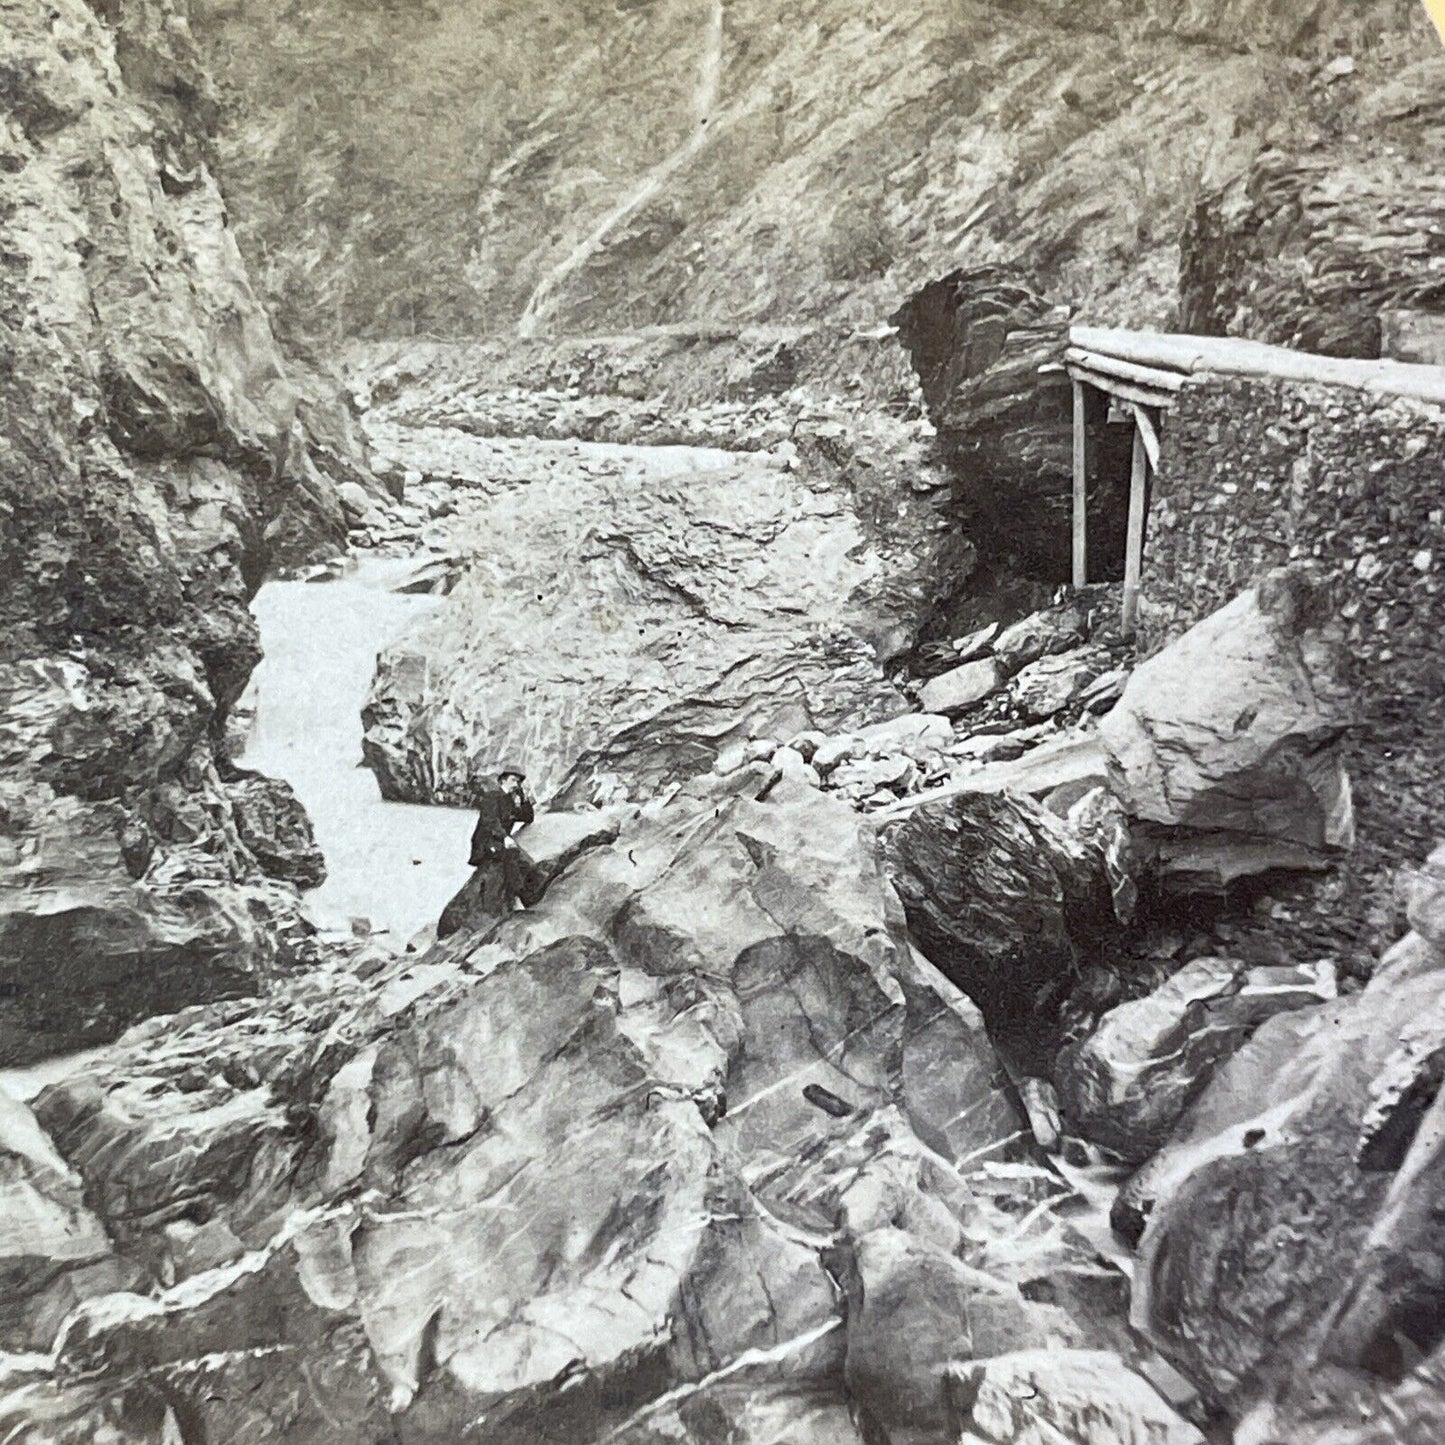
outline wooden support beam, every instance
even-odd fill
[[[1245,340],[1103,328],[1074,324],[1070,329],[1070,347],[1140,366],[1188,374],[1214,373],[1224,375],[1272,377],[1281,380],[1355,387],[1376,394],[1411,396],[1438,403],[1445,402],[1445,368],[1390,360],[1332,358],[1294,351],[1287,348]]]
[[[1146,366],[1070,345],[1065,354],[1065,363],[1075,365],[1153,390],[1176,393],[1182,389],[1186,378],[1184,373]]]
[[[1144,407],[1137,404],[1132,408],[1138,430],[1142,436],[1150,467],[1157,472],[1160,458],[1160,439],[1152,417]]]
[[[1136,424],[1133,441],[1122,611],[1122,630],[1125,638],[1132,638],[1137,628],[1138,603],[1142,570],[1143,539],[1147,499],[1148,457],[1142,432]]]
[[[1087,506],[1088,440],[1086,396],[1084,384],[1075,378],[1072,383],[1073,407],[1072,583],[1079,590],[1087,585]]]

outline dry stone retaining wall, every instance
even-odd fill
[[[1336,604],[1362,706],[1352,762],[1361,831],[1360,873],[1377,870],[1375,901],[1358,900],[1352,927],[1377,944],[1387,935],[1394,905],[1379,894],[1387,868],[1428,852],[1439,825],[1432,784],[1445,772],[1445,742],[1439,725],[1445,686],[1445,408],[1348,389],[1258,379],[1211,378],[1188,385],[1165,423],[1160,467],[1151,502],[1146,552],[1141,643],[1146,654],[1155,652],[1270,568],[1290,560],[1316,558],[1336,580]]]

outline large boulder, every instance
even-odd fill
[[[616,777],[642,798],[711,766],[719,753],[748,737],[785,739],[804,731],[843,732],[902,713],[907,703],[879,666],[920,623],[943,541],[925,507],[909,506],[894,534],[880,537],[847,494],[753,456],[616,449],[600,454],[567,454],[565,464],[490,490],[463,540],[472,565],[440,610],[383,655],[366,711],[365,755],[388,797],[417,801],[465,801],[476,774],[505,756],[525,756],[537,795],[566,807],[589,800],[600,777]],[[480,481],[489,475],[490,454],[484,441],[419,431],[410,444],[451,448],[451,469]]]
[[[285,901],[263,886],[236,883],[224,860],[199,850],[160,851],[143,825],[119,802],[87,802],[38,784],[22,789],[6,784],[0,792],[0,1066],[13,1066],[111,1038],[137,1017],[240,992],[253,991],[275,962],[279,946],[267,921],[284,913]]]
[[[1064,1111],[1075,1131],[1132,1163],[1141,1163],[1163,1146],[1189,1103],[1201,1092],[1221,1062],[1231,1056],[1258,1025],[1274,1014],[1328,1001],[1337,994],[1331,965],[1248,968],[1235,960],[1209,957],[1194,960],[1149,994],[1108,1011],[1088,1038],[1061,1051],[1054,1070]]]
[[[1081,954],[1118,930],[1113,893],[1102,848],[1029,799],[1006,793],[966,793],[916,808],[886,834],[887,864],[918,944],[943,972],[981,1006],[991,1022],[1026,1019],[1044,996],[1063,983]]]
[[[1330,634],[1331,603],[1323,580],[1305,567],[1293,566],[1272,573],[1134,670],[1119,702],[1101,721],[1098,732],[1122,772],[1129,808],[1156,849],[1166,880],[1183,887],[1223,887],[1238,877],[1279,867],[1320,867],[1354,843],[1353,813],[1341,742],[1355,710],[1339,647]]]
[[[1272,1019],[1224,1066],[1186,1116],[1170,1144],[1131,1185],[1131,1208],[1147,1218],[1135,1276],[1134,1323],[1231,1412],[1265,1408],[1278,1417],[1273,1438],[1297,1438],[1298,1412],[1375,1396],[1440,1347],[1445,1308],[1445,1249],[1437,1200],[1445,1180],[1445,1094],[1445,952],[1424,936],[1411,933],[1390,952],[1363,993]]]

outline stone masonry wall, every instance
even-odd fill
[[[1363,945],[1378,947],[1395,920],[1387,881],[1398,868],[1426,855],[1440,831],[1439,790],[1445,775],[1445,409],[1406,399],[1379,397],[1351,389],[1251,379],[1215,378],[1189,384],[1166,421],[1149,516],[1141,623],[1142,650],[1152,652],[1246,587],[1261,572],[1291,559],[1316,558],[1338,578],[1338,608],[1360,694],[1360,722],[1352,747],[1360,846],[1351,878],[1336,880],[1339,922]]]

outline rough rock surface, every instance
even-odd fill
[[[882,1228],[863,1235],[855,1249],[845,1372],[849,1391],[869,1420],[897,1439],[899,1430],[940,1433],[946,1418],[946,1391],[949,1365],[957,1359],[994,1355],[1024,1342],[1067,1346],[1074,1342],[1075,1328],[1066,1314],[1027,1303],[986,1274],[974,1270],[931,1241],[920,1240],[900,1229]]]
[[[438,0],[424,12],[323,0],[298,13],[275,0],[195,7],[192,22],[229,100],[220,153],[243,244],[266,288],[311,334],[460,335],[512,331],[522,316],[551,333],[605,335],[656,324],[827,318],[868,327],[966,252],[983,260],[1022,260],[1040,283],[1089,301],[1125,325],[1168,321],[1176,301],[1181,229],[1196,201],[1248,168],[1266,142],[1291,150],[1316,127],[1352,157],[1377,156],[1369,97],[1435,43],[1426,17],[1409,4],[1212,0],[999,7],[906,0],[883,13],[855,0],[807,0],[785,14],[759,0],[663,0],[639,7],[518,10],[500,0]],[[1353,81],[1327,86],[1320,77],[1343,48],[1359,61]]]
[[[991,646],[993,653],[1010,674],[1016,674],[1029,665],[1057,654],[1072,652],[1087,640],[1089,633],[1087,608],[1080,598],[1071,597],[1061,604],[1029,614],[1002,630]]]
[[[1227,186],[1200,199],[1183,239],[1181,329],[1212,334],[1244,335],[1332,355],[1372,357],[1382,355],[1382,316],[1395,309],[1438,315],[1445,307],[1445,289],[1440,278],[1445,248],[1438,226],[1442,200],[1429,159],[1445,141],[1439,57],[1424,52],[1377,88],[1363,82],[1355,67],[1326,80],[1318,89],[1347,95],[1360,105],[1359,125],[1377,144],[1359,149],[1343,134],[1324,131],[1303,147],[1267,147]]]
[[[0,1312],[0,1344],[9,1349],[47,1349],[69,1302],[66,1276],[101,1273],[112,1261],[111,1244],[100,1222],[84,1202],[81,1180],[57,1153],[29,1109],[0,1090],[0,1217],[4,1224],[0,1254],[0,1274],[6,1289]],[[117,1288],[120,1282],[112,1276],[104,1284]]]
[[[1098,1262],[1040,1208],[1041,1173],[1002,1161],[1018,1128],[977,1011],[911,949],[864,821],[813,791],[788,804],[752,801],[766,770],[749,767],[631,815],[614,844],[589,851],[558,879],[538,910],[374,971],[340,961],[278,989],[269,1001],[201,1009],[136,1034],[40,1098],[36,1111],[118,1247],[149,1270],[156,1286],[83,1304],[68,1326],[53,1373],[32,1361],[3,1405],[5,1422],[46,1417],[80,1439],[104,1417],[124,1420],[125,1440],[161,1445],[180,1416],[212,1440],[364,1438],[714,1440],[717,1421],[750,1422],[740,1439],[848,1440],[849,1381],[867,1377],[877,1419],[899,1423],[884,1401],[939,1394],[948,1361],[1079,1334],[1065,1310],[1036,1299],[1098,1274]],[[888,1333],[889,1302],[931,1320],[928,1360]],[[920,1270],[939,1284],[925,1299],[890,1287]],[[838,1278],[870,1302],[845,1308]]]
[[[1328,1001],[1337,991],[1330,965],[1247,968],[1234,959],[1202,958],[1192,961],[1146,997],[1119,1005],[1104,1015],[1096,1030],[1085,1040],[1062,1050],[1055,1066],[1063,1110],[1074,1131],[1136,1165],[1163,1147],[1190,1102],[1203,1090],[1219,1064],[1234,1053],[1254,1028],[1275,1014]]]
[[[109,21],[78,0],[2,7],[8,126],[0,142],[6,196],[0,210],[0,347],[0,768],[6,776],[0,801],[0,1059],[10,1062],[113,1033],[140,1013],[249,986],[277,953],[266,888],[232,821],[213,761],[214,739],[257,657],[246,599],[268,565],[336,547],[344,536],[331,478],[358,475],[361,455],[348,415],[322,385],[285,362],[248,280],[205,156],[212,111],[183,14],[163,0],[128,7]]]
[[[1086,691],[1110,666],[1111,654],[1105,649],[1082,647],[1032,662],[1021,669],[1012,682],[1012,694],[1023,714],[1030,719],[1041,719],[1055,716],[1083,696]]]
[[[1445,954],[1427,934],[1413,932],[1397,943],[1363,993],[1270,1020],[1215,1077],[1165,1149],[1129,1188],[1132,1208],[1152,1211],[1140,1248],[1133,1307],[1135,1322],[1193,1378],[1238,1414],[1253,1407],[1272,1418],[1273,1438],[1298,1438],[1323,1415],[1353,1425],[1376,1414],[1387,1391],[1406,1381],[1416,1420],[1440,1409],[1434,1357],[1441,1342],[1440,1219],[1445,1022],[1441,1007]],[[1425,921],[1439,910],[1440,882],[1427,873],[1417,883],[1411,910]]]
[[[1147,825],[1165,874],[1191,886],[1222,887],[1236,877],[1276,867],[1316,867],[1353,844],[1353,811],[1341,740],[1355,712],[1326,586],[1319,575],[1303,568],[1284,568],[1272,573],[1134,670],[1120,700],[1099,724],[1099,736],[1119,764],[1130,815]]]
[[[984,1010],[991,1023],[1025,1020],[1046,993],[1063,982],[1087,948],[1113,933],[1118,926],[1102,849],[1032,801],[1006,793],[969,793],[922,806],[886,834],[887,866],[904,906],[913,935],[930,958]]]
[[[416,800],[463,800],[494,758],[521,756],[540,798],[585,803],[602,775],[614,775],[641,797],[709,766],[727,744],[750,737],[786,738],[803,729],[846,730],[904,711],[907,705],[878,665],[900,623],[916,627],[926,603],[922,580],[936,578],[942,541],[932,508],[892,496],[899,525],[886,537],[867,520],[862,498],[788,473],[771,461],[715,452],[558,447],[546,469],[491,488],[467,542],[471,566],[432,621],[384,655],[367,709],[366,756],[388,796]],[[439,431],[429,435],[479,482],[488,477],[491,446]]]
[[[226,783],[226,794],[232,806],[236,827],[241,839],[266,874],[306,889],[319,886],[326,877],[326,861],[318,848],[309,818],[291,787],[281,779],[244,774]]]
[[[1192,1425],[1180,1418],[1143,1378],[1128,1368],[1117,1355],[1102,1351],[1034,1348],[952,1368],[947,1385],[950,1402],[950,1424],[959,1440],[983,1440],[998,1445],[1203,1445],[1205,1437]]]

